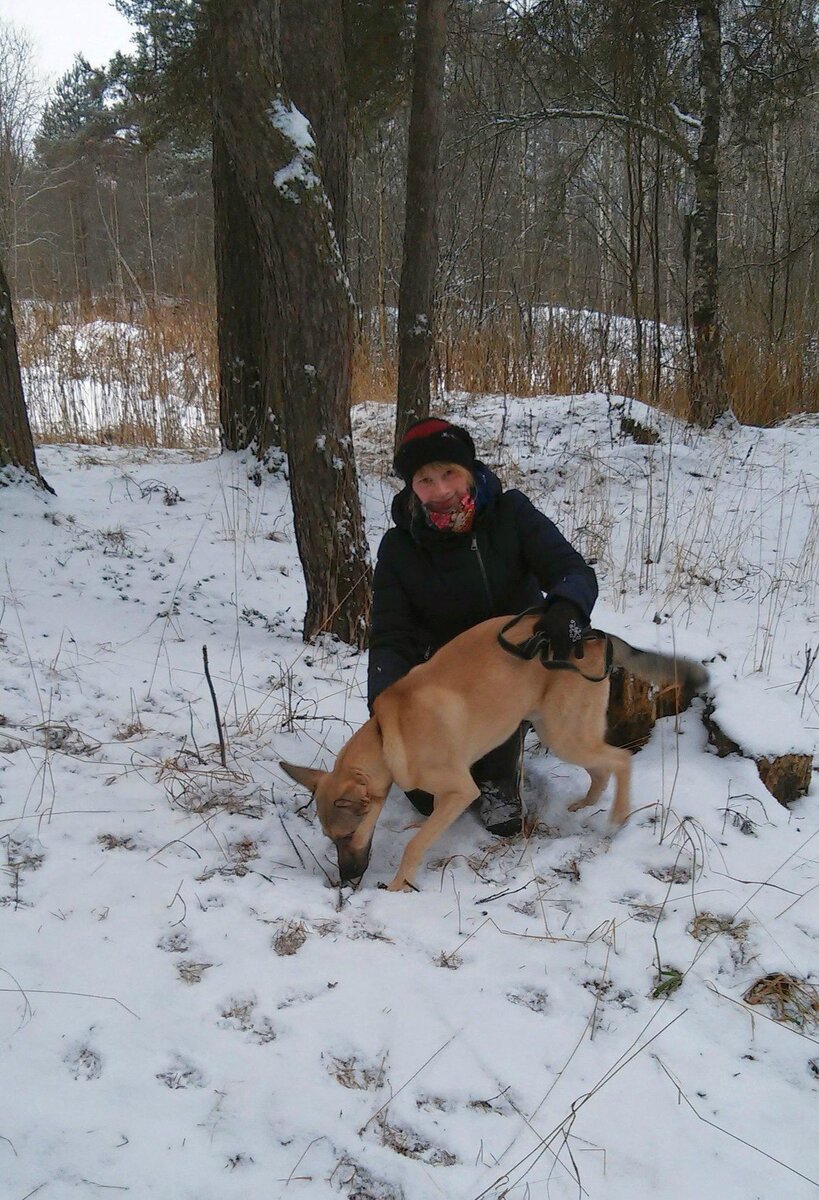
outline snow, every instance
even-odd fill
[[[712,672],[716,699],[713,716],[723,733],[754,758],[792,754],[814,754],[816,742],[815,735],[801,726],[798,698],[789,693],[780,696],[765,685],[764,681],[756,677],[746,677],[740,680],[719,678],[722,673]]]
[[[274,187],[286,198],[298,204],[300,198],[298,189],[292,187],[292,183],[299,183],[306,189],[321,189],[321,182],[315,171],[315,143],[308,119],[291,103],[286,105],[279,99],[270,106],[269,115],[270,122],[293,146],[295,153],[289,163],[275,172],[273,178]]]
[[[281,100],[277,100],[271,107],[270,118],[273,125],[301,152],[315,153],[315,143],[308,118],[292,103],[285,105]]]
[[[51,445],[37,452],[55,498],[19,484],[0,490],[3,561],[0,585],[0,1045],[0,1171],[3,1199],[89,1197],[111,1189],[170,1200],[499,1198],[634,1197],[808,1200],[819,1186],[817,1026],[784,1024],[742,998],[759,977],[779,970],[816,984],[819,889],[817,786],[787,811],[768,794],[749,758],[718,758],[707,742],[700,699],[676,722],[665,718],[634,761],[634,817],[613,837],[603,808],[570,815],[565,807],[584,790],[584,773],[527,744],[526,801],[539,822],[529,839],[495,840],[467,813],[432,850],[414,895],[385,894],[416,814],[395,790],[375,834],[372,863],[357,892],[333,886],[334,860],[305,795],[282,774],[279,759],[325,766],[365,716],[366,657],[331,641],[308,647],[299,640],[305,597],[286,482],[272,475],[255,487],[240,455]],[[558,398],[449,397],[447,415],[468,425],[485,460],[544,509],[597,564],[602,591],[594,622],[633,642],[708,659],[716,709],[756,746],[817,748],[816,670],[803,681],[805,647],[817,645],[817,423],[697,433],[616,396]],[[369,403],[352,412],[368,535],[373,551],[389,521],[392,411]],[[201,647],[205,646],[228,739],[228,770],[222,769]],[[653,447],[619,437],[620,409],[662,435]],[[681,986],[653,997],[659,978]]]

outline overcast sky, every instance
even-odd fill
[[[81,53],[94,65],[103,65],[119,49],[128,49],[130,26],[108,0],[0,0],[0,18],[17,26],[28,34],[35,48],[35,64],[44,81],[52,83],[70,67],[76,54]]]

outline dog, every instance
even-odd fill
[[[584,767],[592,778],[586,795],[569,806],[571,812],[596,804],[613,774],[616,787],[609,820],[618,827],[630,816],[631,753],[605,742],[610,666],[622,666],[643,679],[659,684],[677,683],[694,692],[707,681],[707,672],[700,664],[633,648],[617,637],[596,631],[584,636],[581,653],[562,669],[550,669],[539,657],[522,657],[522,651],[536,635],[537,613],[490,619],[462,633],[381,693],[374,703],[372,716],[341,749],[331,772],[280,762],[284,772],[313,793],[323,831],[336,844],[341,881],[360,878],[368,866],[374,830],[393,781],[404,790],[421,789],[435,796],[433,811],[406,846],[396,876],[389,885],[389,891],[415,891],[414,879],[425,854],[440,836],[481,794],[469,767],[511,736],[524,720],[532,724],[542,744],[563,761]],[[513,641],[506,650],[498,638],[514,625]]]

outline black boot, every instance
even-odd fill
[[[433,795],[420,789],[414,789],[406,792],[407,797],[415,809],[423,815],[428,816],[432,813],[434,804],[434,799]]]
[[[521,832],[523,825],[523,811],[521,798],[515,780],[498,780],[479,783],[481,794],[477,802],[478,814],[486,829],[497,836],[510,837]]]
[[[487,830],[498,836],[509,837],[521,832],[524,813],[520,793],[525,723],[508,739],[473,766],[472,773],[482,793],[476,803],[479,817]]]

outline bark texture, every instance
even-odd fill
[[[224,448],[237,451],[253,445],[260,459],[272,448],[284,446],[281,336],[273,293],[273,281],[266,277],[258,237],[219,124],[214,120],[213,143],[214,249],[215,253],[219,371],[220,423]]]
[[[285,85],[294,104],[310,120],[322,168],[322,181],[332,212],[333,225],[341,254],[345,257],[348,190],[348,153],[347,86],[342,19],[343,4],[336,0],[280,0],[280,55]]]
[[[3,265],[0,262],[0,470],[5,467],[17,467],[27,471],[42,487],[48,487],[38,469],[32,435],[26,407],[18,357],[17,340],[10,290]]]
[[[641,679],[622,668],[617,667],[612,673],[610,695],[607,716],[607,742],[636,751],[645,745],[658,719],[679,714],[688,709],[695,693],[682,685],[673,683],[661,686]]]
[[[220,421],[225,448],[242,449],[252,445],[261,459],[273,448],[286,449],[287,434],[283,397],[283,364],[284,336],[275,299],[276,282],[266,274],[266,261],[260,249],[256,230],[236,175],[235,166],[216,119],[213,130],[213,162],[214,224],[220,377]],[[343,255],[348,176],[344,60],[322,0],[279,0],[280,63],[292,100],[311,122],[321,158],[323,183],[332,209],[337,239]],[[212,61],[214,109],[219,108],[217,65]],[[212,55],[221,54],[221,46],[213,41]]]
[[[698,0],[696,8],[700,55],[701,125],[695,168],[696,206],[694,216],[694,268],[692,318],[695,364],[691,416],[694,423],[709,429],[729,407],[725,378],[719,314],[718,231],[720,185],[721,65],[721,27],[720,0]]]
[[[307,587],[306,640],[322,632],[334,633],[346,642],[363,646],[368,622],[370,569],[362,525],[350,423],[350,398],[353,304],[312,133],[302,114],[292,104],[285,85],[279,49],[279,4],[266,0],[213,0],[213,36],[221,51],[215,58],[216,121],[236,169],[236,176],[254,225],[265,267],[275,282],[276,306],[283,336],[283,388],[290,482],[297,542]],[[342,47],[340,0],[324,6],[324,20],[332,24],[338,54]]]
[[[437,237],[438,161],[443,128],[444,101],[443,88],[446,41],[446,0],[418,0],[414,51],[412,100],[408,142],[405,230],[399,293],[398,330],[399,357],[396,426],[396,449],[409,423],[428,415],[430,407],[430,377],[433,342],[433,321],[438,250]]]

